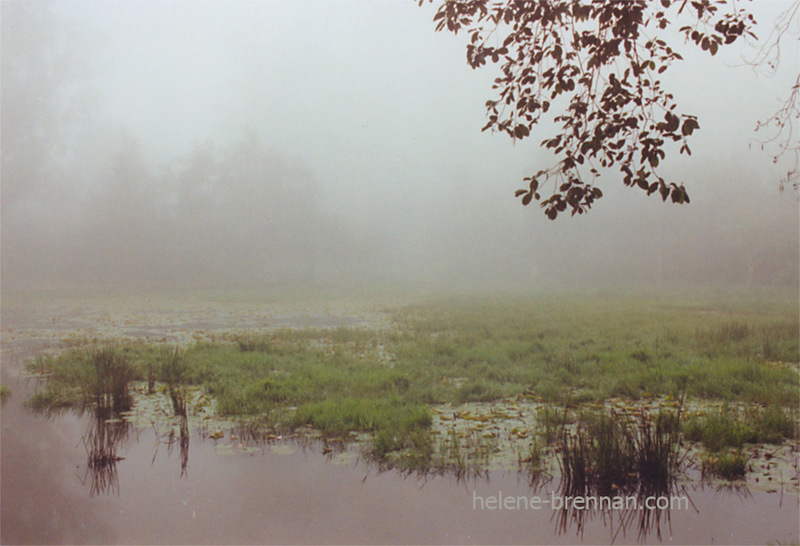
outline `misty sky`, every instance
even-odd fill
[[[259,284],[297,279],[317,284],[356,282],[499,287],[586,284],[798,282],[798,207],[796,191],[777,191],[788,162],[772,163],[771,149],[762,152],[753,128],[779,107],[800,69],[797,20],[785,40],[776,74],[741,65],[756,49],[738,45],[713,58],[678,40],[676,49],[687,58],[664,75],[682,111],[698,115],[701,128],[691,139],[692,158],[673,153],[661,167],[661,176],[685,182],[693,201],[689,206],[670,205],[624,185],[609,172],[599,181],[605,195],[587,216],[548,221],[535,203],[523,208],[512,194],[526,176],[549,164],[550,155],[536,146],[545,133],[515,144],[503,134],[481,133],[495,69],[473,70],[465,64],[465,36],[433,32],[435,7],[410,1],[335,1],[281,2],[2,2],[2,282],[4,287],[116,284]],[[752,4],[765,38],[776,16],[791,3],[762,1]]]

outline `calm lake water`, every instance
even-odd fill
[[[26,325],[3,312],[2,383],[11,386],[12,395],[0,412],[0,543],[5,544],[265,544],[274,543],[425,544],[502,543],[507,544],[644,543],[713,544],[800,543],[800,504],[797,495],[689,485],[681,492],[691,500],[688,507],[658,512],[639,511],[561,511],[543,503],[537,511],[518,504],[506,509],[489,509],[494,499],[536,496],[548,500],[560,489],[556,481],[533,487],[517,472],[493,472],[485,479],[464,482],[448,477],[423,478],[379,471],[358,458],[331,458],[313,446],[304,450],[290,443],[262,445],[250,450],[225,450],[218,447],[230,438],[215,441],[191,429],[183,457],[177,440],[171,445],[153,429],[129,429],[117,446],[118,462],[93,475],[88,464],[86,438],[93,425],[92,416],[67,413],[51,418],[30,414],[22,405],[35,386],[34,380],[17,376],[23,358],[49,342],[49,335],[61,322],[40,318]],[[180,321],[165,321],[174,330],[197,316]],[[204,328],[213,330],[217,319],[204,319]],[[643,515],[651,528],[640,536]],[[330,320],[358,322],[351,315]],[[325,323],[329,315],[317,314],[317,323]]]

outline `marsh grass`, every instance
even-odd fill
[[[569,391],[579,392],[583,401],[598,402],[617,395],[632,399],[654,396],[679,396],[685,388],[689,397],[793,406],[800,402],[797,386],[798,334],[800,327],[796,311],[775,298],[773,307],[751,304],[697,300],[681,301],[616,296],[605,298],[542,297],[535,300],[492,299],[450,300],[412,305],[394,311],[394,322],[403,325],[391,346],[397,361],[395,368],[415,374],[427,388],[423,393],[427,403],[456,403],[495,399],[527,390],[548,402],[562,405]],[[458,387],[441,384],[449,377],[464,378]]]
[[[708,453],[701,457],[701,471],[704,478],[716,477],[728,480],[736,480],[744,477],[748,467],[749,459],[748,455],[740,449],[733,450],[718,451],[713,453]]]
[[[235,341],[238,346],[240,351],[245,352],[270,352],[273,348],[270,339],[251,332],[245,332],[234,337]]]
[[[311,426],[328,439],[352,437],[353,431],[370,435],[368,451],[375,460],[406,466],[433,464],[441,454],[430,435],[430,405],[486,402],[519,396],[545,404],[539,416],[543,424],[538,437],[547,446],[562,439],[567,408],[623,396],[630,401],[686,394],[687,400],[720,401],[766,408],[737,418],[743,423],[688,420],[683,433],[704,443],[736,446],[753,438],[768,441],[797,436],[798,376],[798,319],[795,292],[777,291],[746,297],[738,293],[684,294],[674,297],[598,293],[594,295],[436,299],[385,309],[393,328],[283,329],[235,334],[178,348],[136,343],[69,348],[57,356],[40,357],[28,366],[48,377],[47,386],[35,395],[31,405],[50,408],[76,407],[88,403],[125,404],[125,385],[133,378],[145,380],[151,392],[159,379],[168,385],[176,414],[186,410],[181,401],[181,385],[202,385],[215,399],[220,414],[255,419],[269,427],[289,430]],[[672,431],[666,417],[654,416],[636,424],[587,418],[575,437],[564,441],[574,458],[563,462],[578,484],[587,470],[605,484],[625,485],[624,476],[611,475],[611,459],[630,461],[636,471],[651,475],[671,472]],[[652,459],[638,457],[639,450],[652,454]]]
[[[746,409],[735,409],[724,406],[717,411],[703,416],[693,416],[685,422],[683,428],[685,436],[688,440],[702,443],[706,450],[701,457],[701,469],[703,478],[717,477],[728,480],[742,479],[749,465],[749,454],[744,450],[745,444],[779,444],[788,439],[798,439],[797,410],[770,405],[766,407],[753,407]]]
[[[546,445],[554,445],[563,433],[567,417],[567,410],[566,405],[560,413],[557,407],[550,405],[545,405],[537,410],[538,420],[537,418],[538,432]]]
[[[797,410],[771,405],[764,407],[757,406],[746,409],[731,408],[726,405],[716,411],[703,415],[694,415],[684,422],[683,428],[686,438],[691,441],[701,442],[709,451],[716,452],[729,448],[741,449],[746,443],[764,443],[781,444],[784,440],[798,438]]]
[[[48,380],[46,389],[37,391],[27,404],[35,410],[46,412],[59,411],[73,406],[82,410],[91,409],[104,414],[116,413],[129,410],[133,400],[130,391],[130,382],[137,378],[137,371],[129,355],[114,343],[72,349],[56,357],[38,357],[33,364],[35,371],[47,374]]]
[[[292,424],[296,426],[310,425],[324,434],[332,436],[343,436],[351,431],[360,432],[394,432],[391,438],[385,436],[384,441],[388,450],[394,449],[403,442],[402,434],[418,428],[427,429],[431,422],[430,409],[423,405],[414,406],[405,404],[399,399],[357,398],[350,397],[341,399],[334,398],[308,403],[298,407],[292,418]]]
[[[116,414],[131,409],[133,400],[130,391],[130,382],[136,378],[136,371],[129,358],[113,345],[103,345],[89,350],[89,359],[93,366],[94,373],[88,374],[86,384],[91,397],[98,411],[110,411]]]
[[[646,491],[651,494],[667,493],[681,469],[684,456],[680,448],[680,413],[662,411],[653,416],[643,410],[638,417],[613,413],[586,413],[580,417],[576,428],[571,431],[564,429],[558,441],[559,451],[559,462],[566,492],[571,495],[612,495],[635,491]]]

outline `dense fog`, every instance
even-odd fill
[[[677,206],[623,185],[614,173],[604,173],[599,183],[605,194],[588,215],[548,220],[535,203],[525,208],[513,197],[523,178],[550,163],[552,156],[537,146],[544,133],[516,144],[502,134],[481,133],[495,69],[470,70],[465,61],[465,36],[434,32],[434,6],[407,2],[2,2],[2,179],[2,285],[3,289],[63,287],[375,287],[484,290],[552,287],[798,283],[798,196],[795,190],[778,188],[794,157],[773,162],[774,146],[758,142],[770,135],[754,131],[757,122],[770,116],[786,97],[800,67],[796,21],[785,40],[775,75],[743,63],[758,47],[739,45],[712,58],[678,39],[676,48],[687,58],[664,75],[683,111],[698,115],[701,129],[691,138],[693,156],[670,155],[661,167],[662,176],[685,182],[693,202]],[[764,38],[787,2],[754,2]]]

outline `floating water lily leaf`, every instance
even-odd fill
[[[529,434],[528,430],[521,429],[517,427],[515,427],[511,430],[511,434],[514,435],[519,438],[522,439],[528,438]]]

